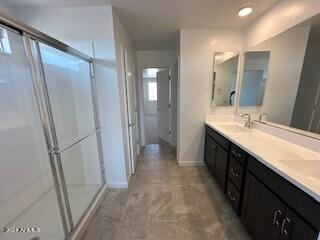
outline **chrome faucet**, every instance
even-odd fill
[[[242,113],[242,117],[244,120],[246,116],[247,117],[245,121],[244,127],[247,128],[252,128],[253,124],[253,122],[251,120],[251,115],[247,113],[243,114]]]

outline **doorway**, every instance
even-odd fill
[[[170,128],[171,110],[171,72],[169,68],[146,68],[142,70],[143,86],[143,95],[144,117],[144,122],[146,145],[154,144],[158,144],[163,141],[169,144],[172,142],[170,136],[171,132]]]

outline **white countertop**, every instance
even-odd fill
[[[228,139],[232,142],[240,147],[261,162],[302,190],[308,194],[320,203],[320,153],[311,150],[274,136],[253,128],[254,129],[240,129],[244,127],[235,121],[224,122],[211,120],[206,118],[205,124],[212,128]],[[306,172],[311,172],[311,175],[307,175]]]

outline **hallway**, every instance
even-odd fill
[[[204,167],[179,167],[176,162],[174,149],[166,145],[150,145],[142,150],[136,175],[134,175],[131,181],[129,189],[118,190],[114,189],[109,190],[95,216],[85,233],[83,240],[132,240],[136,239],[155,240],[238,240],[249,239],[227,201],[212,178]]]

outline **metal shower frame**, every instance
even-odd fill
[[[66,239],[70,237],[77,228],[78,224],[74,225],[72,214],[65,181],[61,159],[61,152],[79,143],[90,136],[96,135],[99,155],[99,159],[102,183],[100,188],[85,212],[77,223],[81,223],[88,210],[98,197],[104,190],[104,186],[106,183],[104,162],[103,161],[103,155],[101,133],[101,128],[99,118],[98,104],[96,91],[94,69],[93,59],[85,54],[37,30],[3,13],[0,13],[0,26],[19,33],[22,37],[26,55],[28,59],[31,70],[34,89],[44,134],[48,151],[53,178],[63,227]],[[48,90],[45,78],[45,74],[39,46],[39,42],[46,44],[52,47],[82,60],[88,63],[90,71],[89,73],[95,125],[95,129],[83,136],[79,137],[69,144],[60,149],[54,124],[53,115],[49,98]]]

